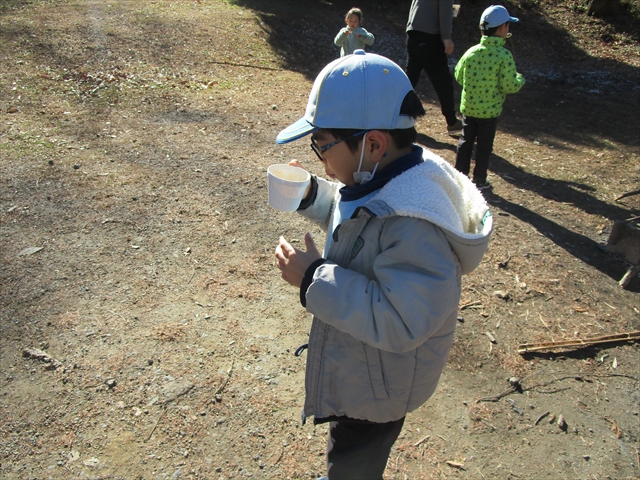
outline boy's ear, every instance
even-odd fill
[[[379,130],[371,130],[366,137],[366,141],[369,145],[365,148],[370,152],[370,157],[372,162],[377,163],[381,161],[387,151],[388,143],[387,135]]]

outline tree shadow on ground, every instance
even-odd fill
[[[573,256],[615,280],[617,282],[623,277],[628,267],[624,261],[616,259],[612,261],[612,256],[602,250],[601,244],[586,236],[571,230],[522,205],[508,200],[491,190],[487,190],[484,195],[489,204],[534,227],[537,231]],[[622,219],[627,218],[639,212],[618,207],[599,200],[587,192],[575,189],[579,184],[544,178],[525,172],[501,158],[493,155],[490,169],[507,181],[512,183],[519,188],[523,188],[543,197],[558,202],[569,203],[589,214]],[[640,282],[634,278],[626,289],[640,293]]]
[[[528,172],[497,155],[492,154],[489,169],[516,188],[525,189],[541,197],[560,203],[570,204],[588,214],[601,216],[613,221],[617,220],[623,221],[640,214],[640,209],[618,206],[599,199],[589,193],[596,190],[592,187],[580,183],[543,177],[533,173]]]
[[[555,24],[537,8],[535,2],[521,2],[508,7],[522,20],[514,29],[514,35],[507,46],[515,51],[518,67],[525,75],[528,83],[519,94],[509,96],[501,126],[512,134],[528,138],[548,137],[552,141],[601,146],[606,139],[628,145],[638,145],[638,132],[640,117],[638,80],[640,71],[637,67],[608,58],[595,57],[580,48],[567,30]],[[343,16],[353,3],[339,0],[330,3],[322,0],[303,2],[295,0],[236,0],[236,5],[251,9],[259,18],[269,43],[281,55],[283,68],[302,73],[312,81],[322,67],[338,56],[338,50],[333,43],[333,38],[343,24]],[[365,15],[365,26],[376,35],[376,41],[370,50],[388,57],[404,67],[405,60],[405,28],[410,2],[366,0],[358,3]],[[454,20],[454,38],[456,49],[451,59],[453,66],[465,50],[479,41],[478,20],[486,3],[473,1],[464,4],[460,16]],[[637,37],[624,15],[612,19],[612,31],[617,27],[633,39]],[[430,101],[438,100],[424,74],[417,88],[419,94]],[[459,98],[459,86],[456,84],[456,98]]]

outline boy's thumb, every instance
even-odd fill
[[[307,253],[312,253],[319,254],[318,250],[316,246],[312,236],[310,232],[305,233],[305,243],[307,251]]]

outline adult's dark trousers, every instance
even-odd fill
[[[453,125],[457,120],[455,112],[453,79],[450,72],[444,44],[439,34],[430,34],[410,29],[407,33],[407,45],[408,61],[406,71],[414,90],[418,83],[422,70],[424,70],[431,82],[440,102],[442,113],[445,117],[448,125]]]
[[[492,152],[499,117],[489,118],[476,118],[463,115],[463,128],[461,137],[459,138],[457,151],[455,168],[465,175],[469,175],[474,142],[477,143],[475,165],[473,173],[473,177],[474,181],[485,182],[487,178],[487,173],[490,156]]]
[[[370,423],[347,421],[334,421],[330,422],[327,451],[328,480],[382,480],[384,472],[391,449],[401,431],[404,421],[404,417],[399,420],[385,423]]]

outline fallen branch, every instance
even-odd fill
[[[634,331],[625,333],[580,339],[536,343],[524,344],[519,345],[517,352],[521,354],[543,350],[550,349],[579,346],[579,347],[600,344],[627,341],[636,341],[640,340],[640,331]]]
[[[451,467],[456,468],[461,470],[465,470],[464,468],[464,464],[456,462],[450,461],[446,461],[445,463]]]
[[[33,358],[41,361],[47,364],[44,369],[51,370],[55,370],[59,368],[65,366],[60,362],[52,357],[44,351],[37,349],[32,349],[25,348],[23,351],[23,357]]]
[[[615,201],[618,201],[622,199],[627,197],[636,195],[640,194],[640,189],[637,190],[625,193],[615,198]]]
[[[414,444],[414,447],[416,447],[425,442],[430,438],[430,435],[427,435]]]
[[[546,411],[538,417],[534,423],[534,425],[538,425],[540,421],[548,415],[551,413],[548,411]]]
[[[214,394],[214,398],[218,395],[219,395],[223,392],[231,377],[234,364],[234,361],[232,361],[232,364],[227,373],[227,376],[224,381],[218,388]]]
[[[511,387],[498,395],[491,397],[484,397],[476,400],[475,403],[486,402],[496,402],[502,398],[512,393],[517,392],[521,393],[539,388],[548,386],[554,383],[565,380],[570,379],[581,381],[585,381],[582,377],[622,377],[631,379],[638,383],[639,379],[633,376],[624,374],[617,374],[613,373],[609,374],[585,373],[577,373],[579,374],[569,375],[553,379],[547,382],[537,384],[524,388],[520,384],[521,388]],[[541,392],[546,394],[555,393],[568,389],[568,388],[551,391]]]
[[[473,301],[469,302],[460,306],[459,309],[461,311],[467,308],[476,307],[482,307],[482,303],[479,301]]]
[[[476,400],[475,403],[485,402],[486,401],[495,402],[508,395],[516,391],[517,391],[517,389],[513,387],[512,387],[507,390],[495,396],[491,397],[484,397]]]
[[[164,415],[166,411],[166,407],[163,407],[161,412],[153,428],[149,434],[145,441],[145,443],[149,441],[150,440],[158,425],[160,421]]]
[[[209,62],[209,63],[221,65],[233,66],[251,68],[276,71],[280,71],[283,69],[278,68],[263,66],[261,66],[246,64],[237,63],[221,61],[213,61]]]

